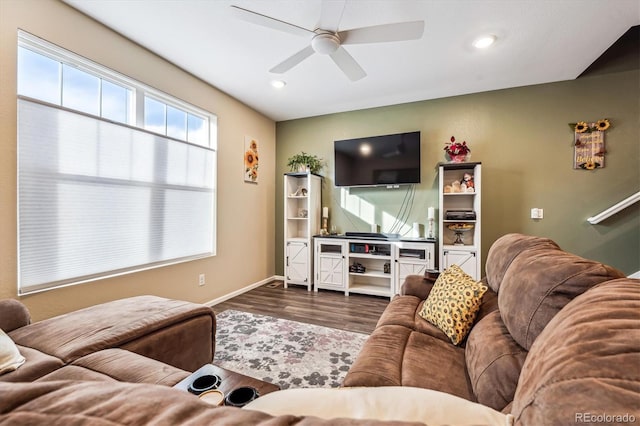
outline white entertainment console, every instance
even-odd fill
[[[357,238],[339,235],[337,236],[314,236],[314,290],[322,289],[342,291],[347,295],[354,293],[391,297],[399,293],[400,287],[408,274],[423,274],[428,270],[435,269],[435,239],[391,239]]]

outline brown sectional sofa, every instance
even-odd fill
[[[14,299],[0,300],[0,326],[15,343],[26,362],[17,370],[0,375],[0,382],[30,382],[38,380],[84,379],[91,380],[96,379],[143,383],[154,383],[172,386],[189,375],[193,371],[212,360],[215,346],[215,315],[211,308],[203,305],[153,296],[139,296],[101,304],[31,324],[29,313],[24,305]]]
[[[631,414],[640,422],[640,280],[625,278],[623,273],[606,265],[565,252],[549,239],[508,233],[494,243],[487,257],[485,282],[490,288],[485,294],[473,327],[462,345],[454,346],[445,334],[418,314],[433,285],[421,276],[408,276],[400,296],[393,299],[344,380],[344,386],[412,386],[447,392],[513,415],[517,424],[530,425],[584,423],[576,417],[581,413]]]
[[[410,386],[443,391],[511,414],[498,424],[532,425],[618,424],[640,422],[640,281],[626,278],[613,268],[566,253],[550,240],[513,234],[500,238],[492,247],[487,260],[485,281],[489,288],[470,334],[460,346],[454,346],[440,330],[416,315],[434,283],[417,276],[408,278],[400,294],[389,305],[346,378],[344,386]],[[171,314],[154,317],[162,327],[146,322],[137,305],[124,309],[115,317],[130,318],[111,328],[92,327],[74,331],[71,324],[91,324],[89,314],[85,322],[63,321],[61,345],[40,341],[44,333],[56,333],[55,321],[43,324],[37,333],[22,331],[25,312],[5,316],[4,305],[0,306],[0,327],[7,327],[29,361],[39,363],[29,375],[40,377],[34,381],[0,378],[0,425],[44,424],[57,425],[270,425],[405,425],[417,423],[348,419],[323,420],[316,417],[286,414],[270,415],[262,412],[228,407],[212,408],[191,395],[168,387],[208,360],[209,348],[200,347],[203,358],[190,364],[180,352],[196,342],[188,338],[188,331],[213,335],[216,323],[212,313],[195,305],[197,316],[176,301]],[[422,401],[406,400],[408,410]],[[171,347],[170,338],[175,338],[180,347]],[[255,401],[265,401],[277,391]]]

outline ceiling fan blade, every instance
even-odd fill
[[[358,44],[367,43],[390,42],[412,40],[420,39],[423,35],[424,31],[424,21],[413,21],[391,24],[387,24],[342,31],[338,33],[340,39],[342,44]]]
[[[346,3],[346,0],[322,0],[321,17],[318,26],[321,29],[332,32],[337,33]]]
[[[356,81],[361,79],[365,77],[366,73],[349,53],[341,46],[337,50],[329,55],[336,64],[344,73],[351,81]]]
[[[282,62],[269,70],[272,74],[273,73],[281,74],[286,72],[310,56],[315,52],[310,45],[286,59]]]
[[[231,6],[234,15],[241,20],[265,27],[301,36],[308,36],[314,32],[301,27],[264,15],[245,9],[235,6]]]

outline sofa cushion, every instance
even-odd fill
[[[351,387],[362,386],[372,387],[381,386],[411,386],[442,391],[471,400],[475,399],[466,373],[463,348],[452,345],[450,341],[418,332],[406,327],[397,325],[383,325],[374,330],[351,367],[343,382],[343,386]]]
[[[391,421],[408,421],[431,425],[488,425],[503,426],[510,425],[510,415],[503,414],[488,407],[439,391],[409,387],[380,387],[380,388],[290,389],[274,392],[254,400],[244,407],[244,409],[261,411],[276,416],[281,415],[312,416],[328,420],[337,418],[386,420]]]
[[[534,425],[543,424],[585,424],[585,415],[633,416],[640,419],[640,280],[625,278],[603,283],[585,292],[566,305],[549,323],[534,343],[524,364],[514,401],[512,411],[518,424]],[[614,419],[599,423],[629,423],[628,421]]]
[[[512,339],[501,318],[499,311],[493,311],[484,318],[477,322],[469,334],[466,344],[465,356],[467,368],[474,394],[478,402],[498,410],[502,410],[513,400],[522,367],[528,353]]]
[[[588,260],[562,250],[545,239],[540,239],[539,244],[531,237],[522,237],[529,245],[510,261],[498,289],[498,305],[504,322],[511,335],[519,345],[528,350],[549,321],[571,300],[595,285],[605,281],[626,276],[622,272],[596,261]],[[515,245],[522,247],[523,242],[514,237],[509,237],[516,240]]]
[[[414,296],[403,296],[399,295],[394,298],[385,309],[378,321],[376,328],[386,325],[398,325],[449,342],[449,338],[444,332],[434,325],[429,322],[424,320],[419,314],[423,306],[424,301]]]
[[[90,381],[109,382],[117,382],[117,380],[104,374],[81,367],[73,365],[66,365],[36,380],[36,382],[47,381],[72,380]]]
[[[86,369],[101,373],[116,380],[125,382],[158,384],[168,386],[172,386],[189,376],[191,373],[163,363],[126,350],[118,349],[106,349],[84,356],[73,362],[73,365],[83,367]]]
[[[452,265],[439,275],[420,312],[420,316],[440,328],[450,339],[453,344],[458,345],[463,341],[473,324],[480,306],[483,294],[487,291],[487,286],[477,282],[457,265]]]
[[[23,365],[26,359],[20,352],[11,338],[0,328],[0,375],[12,371],[14,371],[22,365]]]
[[[64,365],[63,361],[58,358],[45,354],[35,349],[19,345],[17,345],[19,352],[25,357],[26,361],[21,367],[14,371],[9,372],[0,376],[0,382],[29,382],[37,379],[51,372],[60,368]]]
[[[495,292],[499,294],[499,289],[505,274],[511,265],[512,261],[523,251],[534,248],[546,248],[559,249],[558,245],[551,239],[515,233],[511,233],[503,236],[496,240],[491,246],[488,253],[485,268],[487,285]]]
[[[401,385],[436,390],[454,395],[470,400],[475,400],[465,367],[464,349],[454,345],[450,342],[439,339],[415,331],[410,333],[406,344],[401,366]]]

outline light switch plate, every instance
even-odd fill
[[[531,218],[534,219],[543,219],[543,209],[541,208],[532,208],[531,211]]]

